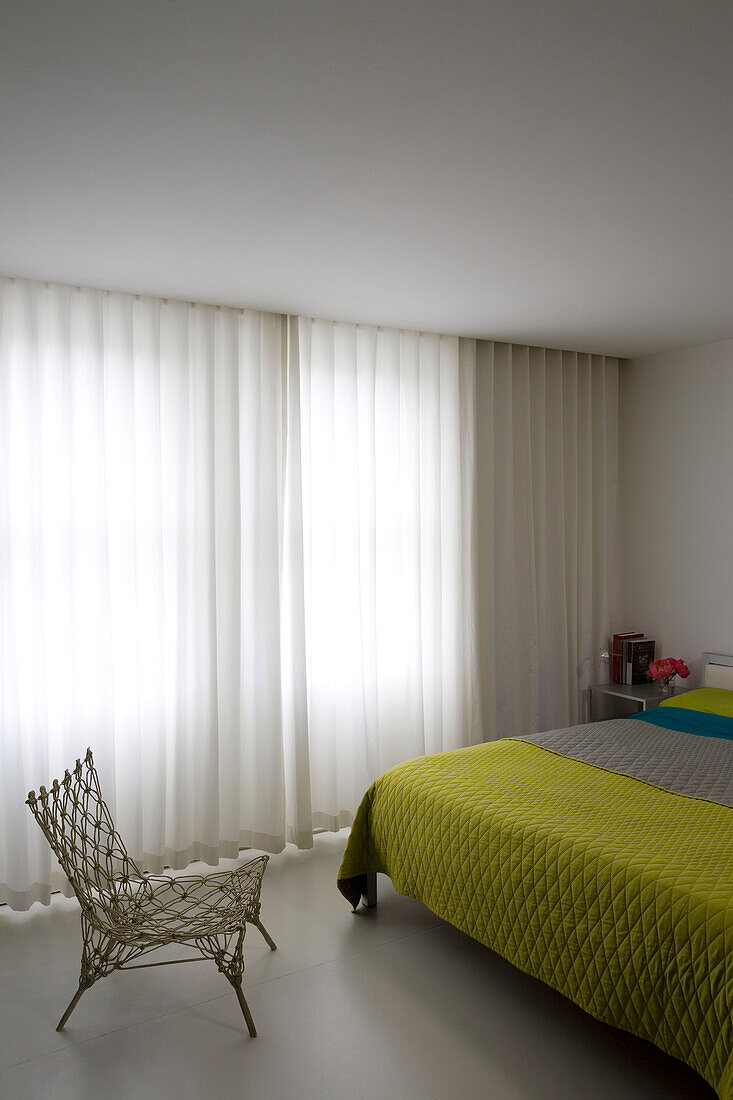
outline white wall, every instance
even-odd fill
[[[619,401],[619,515],[618,587],[611,629],[638,629],[657,639],[657,656],[683,656],[692,669],[691,686],[698,682],[701,651],[733,652],[733,339],[632,360],[621,365]]]

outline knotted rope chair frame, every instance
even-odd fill
[[[54,852],[81,906],[82,953],[79,986],[55,1030],[62,1030],[85,990],[115,970],[128,970],[212,959],[234,989],[251,1037],[258,1033],[242,990],[244,963],[243,945],[247,923],[256,926],[272,950],[277,947],[260,921],[260,895],[262,879],[269,857],[263,854],[230,872],[182,876],[154,875],[141,871],[127,851],[104,800],[90,748],[82,761],[78,759],[72,772],[67,770],[62,780],[54,780],[49,790],[41,785],[38,796],[32,790],[26,801]],[[199,955],[153,963],[131,965],[132,961],[173,942],[197,950]]]

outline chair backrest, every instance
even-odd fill
[[[31,790],[27,803],[46,837],[82,906],[90,916],[114,916],[125,893],[130,877],[142,878],[141,873],[127,851],[101,793],[98,774],[94,765],[92,752],[89,748],[83,761],[78,760],[72,773],[67,770],[62,781],[54,780],[49,791],[41,785],[38,796]]]

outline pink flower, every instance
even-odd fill
[[[651,662],[647,671],[648,677],[654,680],[666,679],[678,675],[682,678],[687,678],[690,674],[690,670],[682,659],[672,658],[663,658]]]

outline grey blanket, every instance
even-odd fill
[[[542,746],[562,754],[606,769],[635,777],[674,792],[705,799],[733,807],[733,742],[660,728],[643,721],[627,718],[587,724],[515,738]]]

